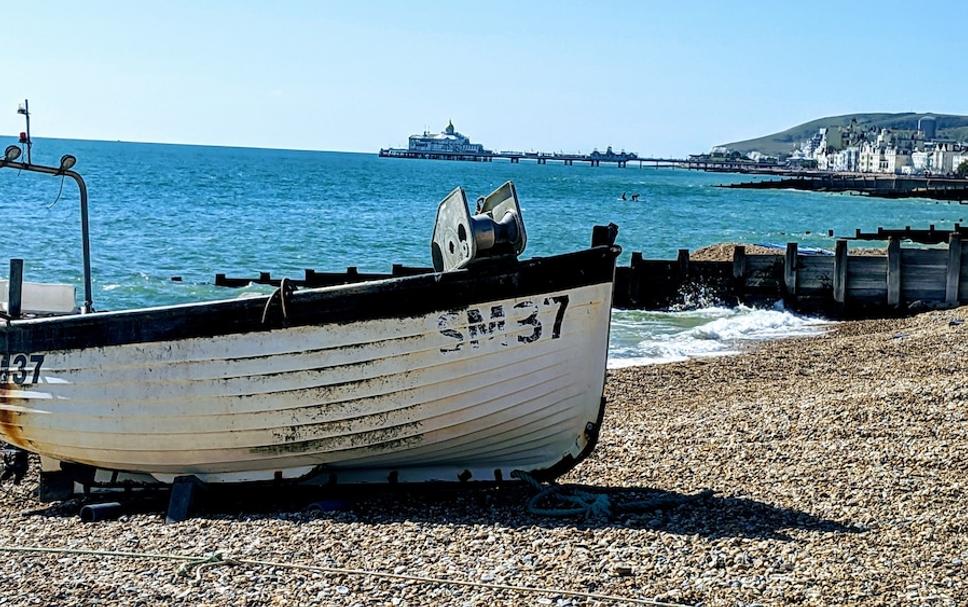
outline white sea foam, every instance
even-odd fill
[[[777,305],[772,309],[761,309],[742,306],[734,308],[712,307],[685,311],[653,312],[616,310],[613,315],[609,360],[609,368],[683,361],[693,358],[739,354],[744,344],[756,341],[817,334],[825,330],[832,323],[821,319],[798,316]]]

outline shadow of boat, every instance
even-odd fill
[[[795,509],[774,505],[744,497],[716,495],[711,491],[687,494],[646,487],[618,487],[579,485],[562,485],[565,490],[579,490],[606,496],[611,507],[610,516],[540,516],[528,511],[527,504],[536,493],[528,487],[516,484],[496,486],[468,486],[434,485],[383,487],[236,487],[207,491],[193,512],[192,517],[243,522],[258,520],[282,520],[298,524],[320,519],[376,525],[401,522],[463,526],[484,525],[514,530],[531,527],[594,529],[612,528],[650,530],[679,535],[696,535],[707,538],[738,538],[791,540],[790,531],[845,534],[866,531],[861,526],[823,518]],[[121,498],[126,514],[162,514],[167,502],[167,491],[152,496]],[[99,498],[75,499],[25,513],[30,516],[73,517],[84,503],[118,500],[115,495]]]

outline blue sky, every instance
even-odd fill
[[[724,142],[767,134],[819,116],[862,111],[925,111],[968,114],[968,55],[962,31],[968,18],[967,2],[934,2],[921,9],[913,2],[647,2],[642,0],[587,2],[322,2],[168,1],[154,3],[87,0],[73,3],[40,1],[4,3],[2,36],[13,49],[0,77],[0,134],[21,131],[16,104],[30,97],[35,136],[358,151],[405,144],[408,133],[441,128],[451,119],[466,134],[492,148],[585,151],[608,145],[648,155],[684,155]]]

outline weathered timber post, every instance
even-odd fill
[[[745,281],[747,266],[747,262],[745,246],[738,245],[733,248],[733,263],[732,268],[734,291],[737,298],[741,301],[745,299],[746,285]]]
[[[679,249],[677,257],[677,267],[681,282],[686,282],[689,272],[689,260],[690,254],[688,249]]]
[[[797,273],[798,251],[798,244],[794,242],[787,243],[784,261],[784,285],[787,296],[795,299],[797,292]]]
[[[957,306],[959,302],[959,294],[961,269],[962,247],[961,235],[956,232],[949,235],[945,299],[945,303],[950,306]]]
[[[22,312],[23,272],[24,263],[22,259],[10,259],[10,266],[8,292],[7,313],[11,318],[16,319],[20,317]]]
[[[846,303],[846,284],[848,257],[848,252],[847,241],[843,239],[837,239],[835,247],[833,285],[833,298],[835,302],[842,305]]]
[[[900,305],[901,285],[901,256],[900,239],[896,236],[889,237],[887,268],[887,305],[896,307]]]
[[[689,249],[679,249],[677,259],[678,289],[674,295],[674,299],[681,299],[684,301],[686,298],[685,288],[688,282],[689,276]]]
[[[633,252],[631,256],[630,268],[629,291],[629,299],[633,306],[639,307],[641,301],[641,287],[642,281],[641,279],[643,256],[642,252]]]
[[[747,265],[745,246],[741,245],[734,246],[733,255],[733,277],[738,280],[743,280],[745,277]]]

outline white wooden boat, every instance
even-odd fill
[[[211,484],[306,479],[329,483],[458,482],[508,480],[515,469],[550,479],[570,469],[593,449],[603,417],[603,393],[615,259],[614,232],[598,245],[575,253],[518,261],[513,253],[523,248],[524,234],[513,186],[506,185],[502,194],[520,229],[501,250],[501,215],[469,215],[459,189],[441,207],[435,241],[447,247],[452,236],[470,228],[475,251],[435,262],[466,267],[410,277],[291,292],[283,287],[271,296],[112,312],[94,312],[0,322],[0,440],[41,455],[46,473],[65,473],[88,486],[142,482],[169,483],[188,474]],[[83,309],[91,309],[89,289]]]

